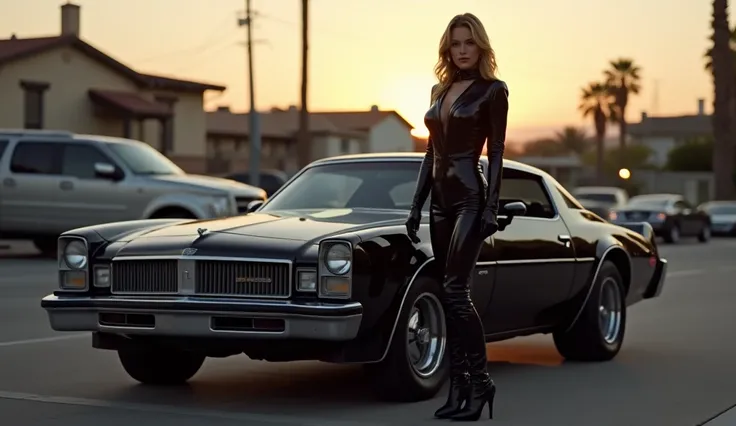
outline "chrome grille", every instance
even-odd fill
[[[153,259],[149,260],[123,261],[114,262],[112,269],[112,279],[111,292],[117,294],[176,294],[178,291],[178,285],[177,260],[159,259]]]
[[[290,265],[286,263],[279,263],[248,261],[233,261],[199,260],[196,266],[196,275],[195,294],[200,295],[225,296],[242,296],[276,298],[286,297],[290,296]]]

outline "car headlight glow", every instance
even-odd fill
[[[329,247],[324,257],[325,265],[330,273],[337,275],[344,275],[349,272],[352,264],[351,255],[351,250],[349,246],[342,244],[334,244]]]
[[[69,268],[79,270],[86,268],[88,261],[88,256],[85,244],[79,240],[70,241],[64,248],[63,255],[64,261]]]

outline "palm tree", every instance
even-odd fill
[[[735,64],[736,62],[736,26],[730,32],[729,44]],[[704,55],[705,63],[704,67],[707,72],[712,72],[712,59],[711,61],[712,55],[713,50],[712,47],[707,49]]]
[[[731,49],[729,44],[730,36],[728,17],[728,0],[713,0],[713,18],[712,22],[713,34],[713,46],[711,50],[711,67],[714,84],[714,102],[713,125],[714,140],[713,159],[713,168],[715,184],[715,199],[729,199],[736,196],[733,173],[734,167],[734,154],[732,118],[736,116],[734,106],[734,63]]]
[[[565,152],[573,153],[581,157],[588,149],[590,145],[590,141],[584,129],[580,129],[572,126],[566,126],[561,131],[557,131],[554,137],[563,148]]]
[[[616,119],[614,112],[614,101],[610,89],[605,83],[593,82],[586,87],[582,89],[581,102],[578,108],[584,117],[591,117],[594,123],[596,138],[596,159],[597,179],[598,183],[602,183],[603,179],[604,155],[604,142],[607,129],[607,123]]]
[[[634,63],[633,59],[625,58],[620,58],[610,62],[610,69],[604,72],[606,83],[614,97],[616,107],[616,111],[620,130],[619,141],[622,152],[626,146],[626,131],[627,127],[626,116],[626,108],[628,104],[629,95],[634,94],[638,94],[640,90],[640,76],[641,68]]]

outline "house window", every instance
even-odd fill
[[[173,154],[174,150],[174,109],[177,98],[169,96],[156,96],[155,100],[166,105],[171,113],[171,116],[161,120],[160,142],[161,152],[165,155]]]
[[[24,128],[29,129],[42,129],[44,125],[44,96],[49,87],[48,83],[24,81],[20,81],[20,85],[24,92]]]
[[[350,153],[350,139],[347,138],[343,138],[341,141],[341,152],[344,153]]]

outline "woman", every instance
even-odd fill
[[[495,77],[496,65],[495,55],[483,25],[475,15],[467,13],[452,18],[440,41],[439,58],[435,71],[440,83],[433,87],[431,107],[425,116],[425,123],[430,133],[424,160],[420,168],[415,196],[406,226],[409,237],[416,241],[423,205],[431,193],[430,232],[433,252],[443,278],[443,303],[445,307],[451,374],[450,392],[446,404],[435,413],[435,417],[459,420],[478,420],[487,402],[491,419],[496,388],[487,371],[486,348],[482,324],[470,298],[471,276],[483,241],[498,230],[497,220],[508,107],[508,89],[505,83]],[[487,177],[482,175],[479,161],[486,139],[489,164]]]

